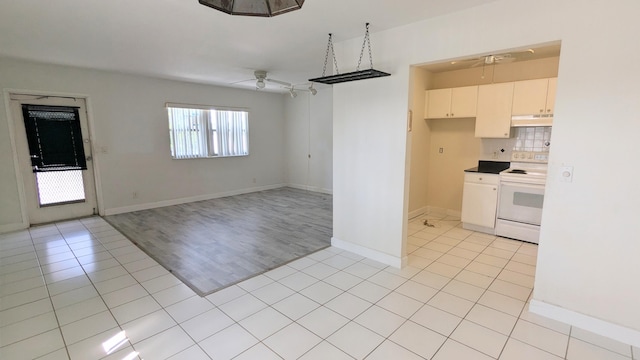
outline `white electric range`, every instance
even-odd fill
[[[544,198],[545,186],[547,175],[548,152],[513,152],[511,160],[510,168],[500,173],[500,190],[498,204],[496,225],[495,229],[496,235],[534,243],[538,243]]]

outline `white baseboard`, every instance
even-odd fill
[[[330,189],[326,189],[318,187],[306,185],[296,184],[288,184],[285,186],[289,187],[308,191],[322,193],[328,194],[332,194],[334,192]]]
[[[29,228],[29,224],[27,223],[14,223],[10,224],[0,225],[0,234],[5,233],[13,232],[14,231],[23,230]]]
[[[272,185],[257,187],[243,189],[217,193],[212,194],[208,194],[185,198],[174,199],[150,203],[138,204],[129,206],[107,209],[105,209],[105,215],[113,215],[156,208],[181,204],[218,198],[249,193],[285,187],[287,185],[281,184]]]
[[[427,212],[428,212],[428,206],[425,206],[418,209],[409,212],[408,216],[409,220],[413,219]]]
[[[430,212],[434,212],[444,214],[448,216],[450,216],[460,218],[461,216],[461,211],[454,210],[443,208],[436,207],[432,206],[427,206],[428,211]]]
[[[351,252],[356,254],[382,263],[397,268],[402,268],[406,265],[408,260],[406,256],[401,258],[397,257],[371,249],[363,246],[348,242],[332,237],[331,241],[331,245],[337,248]]]
[[[580,328],[636,347],[640,347],[640,331],[622,326],[583,314],[554,305],[533,299],[530,304],[529,311],[539,315],[575,326]]]

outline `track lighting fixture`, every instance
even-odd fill
[[[263,78],[259,78],[261,79],[258,79],[256,83],[256,87],[257,89],[261,89],[265,88],[265,83]]]
[[[309,87],[308,89],[312,95],[316,95],[317,94],[317,90],[313,87],[313,82]]]
[[[291,98],[295,98],[297,95],[297,94],[293,88],[293,87],[289,89],[289,91]]]

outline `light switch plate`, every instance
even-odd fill
[[[560,172],[560,181],[563,182],[572,182],[573,176],[573,166],[562,166]]]

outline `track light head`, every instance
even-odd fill
[[[310,91],[312,95],[316,95],[317,94],[317,90],[313,87],[313,82],[308,89]]]
[[[295,98],[297,95],[297,94],[293,88],[292,87],[289,91],[291,98]]]
[[[265,88],[265,84],[264,79],[261,78],[256,81],[256,88],[261,89]]]

